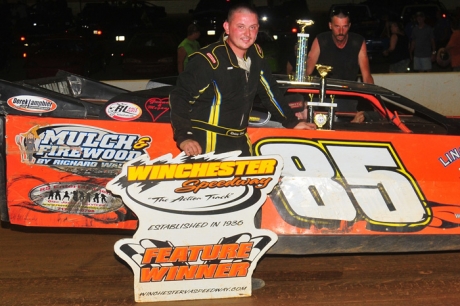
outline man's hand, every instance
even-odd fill
[[[294,127],[294,129],[311,130],[316,130],[316,125],[314,123],[300,122]]]
[[[364,122],[365,118],[364,113],[364,111],[361,111],[357,112],[353,120],[350,121],[353,123],[360,123]]]
[[[184,151],[187,156],[193,156],[198,155],[202,153],[202,149],[198,142],[194,140],[190,139],[188,139],[184,141],[179,145],[180,149]]]

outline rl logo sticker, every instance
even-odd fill
[[[171,153],[152,160],[147,155],[143,155],[125,164],[121,173],[107,184],[107,189],[121,196],[124,202],[139,218],[139,226],[132,239],[123,239],[117,242],[114,247],[116,254],[130,265],[134,273],[135,301],[141,302],[240,297],[252,295],[251,277],[258,261],[262,256],[277,241],[277,236],[273,232],[256,228],[254,224],[255,215],[266,199],[267,195],[278,182],[284,162],[279,156],[238,157],[239,151],[220,154],[206,154],[188,158],[183,152],[173,159]]]

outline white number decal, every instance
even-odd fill
[[[291,224],[305,227],[320,220],[327,221],[352,221],[362,217],[377,228],[379,227],[409,231],[419,230],[427,224],[430,219],[431,214],[425,203],[424,198],[415,181],[400,162],[391,144],[373,143],[360,143],[340,141],[312,141],[301,139],[274,139],[270,138],[258,142],[255,146],[257,154],[265,155],[272,154],[277,154],[282,156],[284,160],[283,178],[278,189],[282,193],[283,201],[282,205],[276,205],[278,210],[283,209],[281,214]]]
[[[356,211],[344,188],[338,181],[334,180],[337,174],[324,152],[314,146],[302,144],[288,143],[272,143],[261,148],[261,154],[278,154],[283,157],[285,166],[282,172],[283,179],[280,186],[293,211],[298,215],[302,215],[309,218],[352,221],[356,216]]]
[[[326,145],[326,147],[331,154],[357,201],[367,217],[377,222],[410,223],[421,222],[424,218],[426,212],[422,204],[411,183],[408,179],[400,165],[397,164],[387,147],[366,147],[346,146]]]

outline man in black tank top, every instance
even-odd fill
[[[359,71],[361,72],[363,82],[373,84],[373,78],[370,72],[369,62],[364,37],[355,33],[348,32],[351,25],[348,13],[341,10],[331,12],[329,26],[332,31],[319,34],[313,42],[307,60],[307,75],[311,75],[314,72],[316,64],[320,64],[334,67],[328,75],[331,78],[356,81]]]

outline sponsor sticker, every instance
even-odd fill
[[[132,134],[118,133],[108,130],[82,125],[57,124],[44,126],[36,125],[27,131],[16,136],[15,141],[21,152],[21,162],[30,165],[43,165],[83,176],[102,177],[113,177],[119,173],[124,162],[131,160],[146,153],[146,149],[150,146],[151,137]]]
[[[138,118],[142,115],[142,109],[138,105],[128,102],[116,102],[107,106],[105,110],[107,115],[111,118],[115,120],[122,121],[132,121]]]
[[[440,156],[439,159],[444,168],[450,165],[457,160],[460,160],[460,147],[455,147],[444,153],[444,156]]]
[[[20,111],[31,113],[41,113],[52,112],[57,108],[57,104],[53,101],[49,99],[41,97],[36,96],[24,95],[18,95],[20,96],[15,96],[8,99],[7,102],[10,107]]]
[[[111,193],[107,191],[104,187],[98,185],[86,183],[69,182],[65,183],[57,182],[44,185],[40,185],[30,191],[29,198],[36,204],[53,211],[74,214],[101,214],[118,210],[123,204],[121,199],[113,197]]]
[[[169,98],[158,98],[154,97],[147,100],[145,104],[145,108],[148,112],[151,117],[152,121],[155,122],[157,121],[169,111]]]

